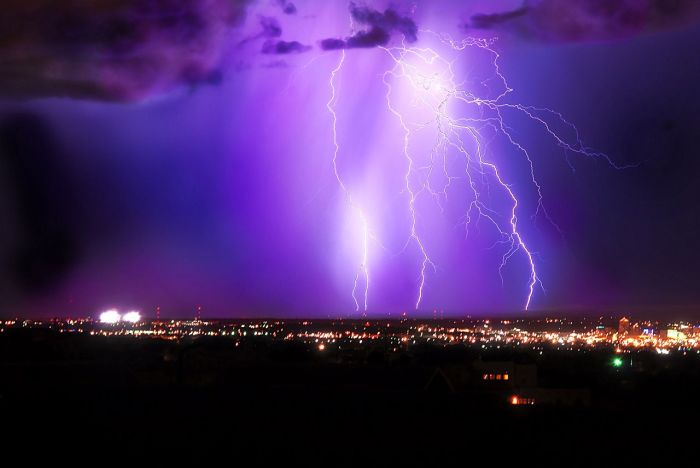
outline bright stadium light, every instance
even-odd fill
[[[141,316],[140,312],[136,311],[130,311],[126,313],[125,313],[122,319],[126,322],[132,323],[136,323],[141,321]]]
[[[107,324],[113,324],[117,323],[121,320],[121,316],[119,312],[115,309],[110,309],[100,314],[100,322]]]

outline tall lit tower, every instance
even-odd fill
[[[202,306],[200,305],[198,305],[196,310],[196,314],[195,319],[197,321],[201,321],[201,316]]]

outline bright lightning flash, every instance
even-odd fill
[[[505,117],[508,112],[518,113],[541,127],[565,151],[585,156],[603,158],[615,168],[619,168],[606,155],[595,152],[584,146],[575,127],[559,113],[550,109],[514,104],[506,99],[513,91],[499,68],[499,54],[493,49],[491,40],[472,38],[457,41],[448,36],[428,31],[421,32],[437,39],[437,44],[449,51],[448,59],[434,49],[405,46],[381,47],[393,65],[381,75],[386,91],[386,107],[399,123],[403,132],[402,149],[406,167],[404,178],[410,224],[410,230],[404,250],[411,244],[418,250],[420,264],[415,309],[419,308],[424,298],[428,271],[437,268],[421,235],[417,202],[421,196],[433,196],[438,204],[447,199],[449,189],[454,181],[464,179],[471,199],[465,217],[467,233],[483,219],[494,227],[498,237],[493,247],[501,246],[503,252],[498,270],[503,282],[503,269],[514,256],[521,255],[528,267],[523,306],[526,311],[531,305],[536,288],[542,285],[533,252],[526,241],[519,222],[522,206],[519,196],[494,158],[490,157],[486,147],[493,138],[502,137],[524,158],[532,188],[537,194],[537,207],[532,217],[543,215],[556,229],[543,204],[542,188],[537,180],[534,162],[529,152],[516,138]],[[364,284],[364,311],[366,311],[369,286],[368,263],[368,240],[370,228],[363,212],[354,202],[338,171],[337,160],[340,149],[337,136],[336,79],[346,61],[345,50],[330,76],[331,99],[326,103],[333,120],[333,166],[338,183],[363,227],[364,237],[363,251],[352,294],[359,312],[361,306],[356,293],[360,283]],[[476,83],[467,77],[460,80],[454,63],[467,49],[488,55],[491,77]],[[412,141],[431,128],[437,135],[426,164],[420,163]],[[495,189],[508,204],[507,212],[501,213],[490,200]],[[406,104],[398,98],[397,85],[411,92],[410,112],[405,110]],[[452,158],[461,158],[460,174],[455,174]],[[569,137],[562,136],[558,128],[565,129]]]
[[[354,201],[351,193],[344,183],[338,169],[338,156],[340,149],[337,132],[337,115],[334,108],[337,98],[335,80],[345,61],[346,55],[343,49],[339,62],[332,72],[329,84],[331,89],[331,97],[327,104],[327,108],[332,115],[333,127],[333,138],[334,150],[332,163],[335,177],[343,193],[357,220],[361,223],[362,233],[362,257],[357,267],[357,272],[355,277],[352,291],[352,295],[356,308],[356,312],[362,310],[363,314],[367,312],[368,304],[369,287],[368,258],[369,224],[362,210]],[[363,298],[362,303],[358,297],[358,288],[360,288],[360,283],[364,284]]]

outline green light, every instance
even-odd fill
[[[613,366],[617,367],[621,367],[623,364],[624,363],[622,359],[618,357],[615,357],[612,361]]]

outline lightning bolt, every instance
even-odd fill
[[[351,193],[343,181],[338,168],[338,158],[340,150],[340,146],[338,142],[337,122],[338,120],[335,106],[337,99],[336,86],[335,84],[337,75],[341,70],[345,61],[346,55],[345,51],[343,50],[337,65],[332,71],[330,76],[329,85],[331,92],[331,96],[326,106],[332,117],[332,130],[334,150],[332,162],[334,174],[339,185],[351,209],[356,215],[360,221],[362,226],[362,256],[355,277],[352,292],[352,297],[355,304],[356,312],[362,311],[364,315],[368,307],[369,286],[368,255],[370,231],[367,219],[360,207],[355,204]],[[360,283],[364,283],[362,304],[358,296],[358,290],[361,286]]]
[[[360,311],[360,306],[356,293],[361,276],[364,282],[363,307],[363,315],[365,315],[368,307],[369,277],[369,272],[367,266],[368,258],[369,228],[368,222],[360,210],[359,214],[361,218],[362,226],[362,259],[355,277],[352,294],[356,305],[356,311]]]
[[[404,178],[410,224],[407,240],[402,251],[413,245],[419,254],[419,273],[415,307],[419,309],[424,298],[428,272],[437,270],[421,235],[417,202],[421,196],[432,196],[441,209],[454,181],[464,178],[471,197],[465,216],[466,235],[483,220],[495,228],[498,237],[492,248],[504,248],[498,270],[503,284],[503,270],[516,255],[522,256],[527,267],[527,278],[524,285],[523,309],[529,310],[538,286],[544,290],[535,259],[535,252],[531,249],[521,228],[520,219],[523,203],[513,184],[487,150],[490,142],[485,135],[504,138],[525,161],[531,187],[537,195],[537,202],[532,219],[542,216],[561,233],[560,229],[548,214],[544,204],[543,189],[537,178],[534,160],[507,123],[506,112],[512,112],[520,114],[539,126],[567,154],[567,163],[573,168],[568,158],[570,153],[604,160],[614,168],[631,167],[617,165],[606,155],[592,150],[584,145],[575,126],[554,110],[509,102],[506,98],[513,92],[499,65],[500,56],[493,46],[493,40],[468,38],[458,41],[448,35],[422,30],[457,57],[448,59],[431,47],[409,47],[403,40],[400,46],[378,47],[389,57],[391,66],[382,74],[387,110],[394,116],[403,132],[402,152],[406,168]],[[353,297],[359,311],[360,305],[356,293],[361,277],[365,284],[364,310],[367,311],[367,293],[369,286],[367,247],[370,230],[363,213],[353,202],[352,197],[339,174],[337,164],[338,153],[335,79],[345,62],[346,54],[343,49],[339,62],[330,75],[331,98],[326,105],[333,118],[333,141],[335,146],[333,165],[336,177],[352,208],[356,210],[364,228],[364,253],[355,281]],[[489,56],[492,76],[483,80],[473,89],[467,86],[468,80],[460,81],[453,65],[463,51],[475,48]],[[425,164],[420,164],[411,143],[420,132],[433,128],[437,136]],[[396,86],[400,84],[413,92],[413,109],[418,108],[422,117],[416,122],[397,104]],[[509,203],[506,212],[502,213],[489,202],[494,189]],[[463,162],[464,172],[459,175],[452,174],[450,155],[458,156]],[[486,97],[480,95],[478,86],[489,91]],[[435,178],[443,181],[441,186],[435,186]],[[561,129],[565,129],[571,136],[562,136]]]
[[[424,243],[418,233],[417,226],[417,217],[415,205],[418,196],[421,191],[426,189],[425,183],[417,190],[414,189],[412,183],[412,176],[414,172],[415,163],[411,155],[409,150],[411,135],[411,131],[401,113],[392,106],[391,97],[392,88],[387,76],[395,74],[391,69],[383,74],[383,81],[387,89],[386,98],[387,106],[391,113],[395,115],[398,119],[404,132],[403,147],[403,154],[407,164],[407,168],[404,177],[406,192],[409,198],[408,209],[410,216],[410,234],[408,243],[414,242],[418,249],[422,258],[421,263],[418,292],[415,304],[415,309],[419,308],[423,298],[423,292],[426,281],[426,270],[429,265],[435,269],[435,265],[428,255]],[[409,246],[405,245],[403,250]]]

